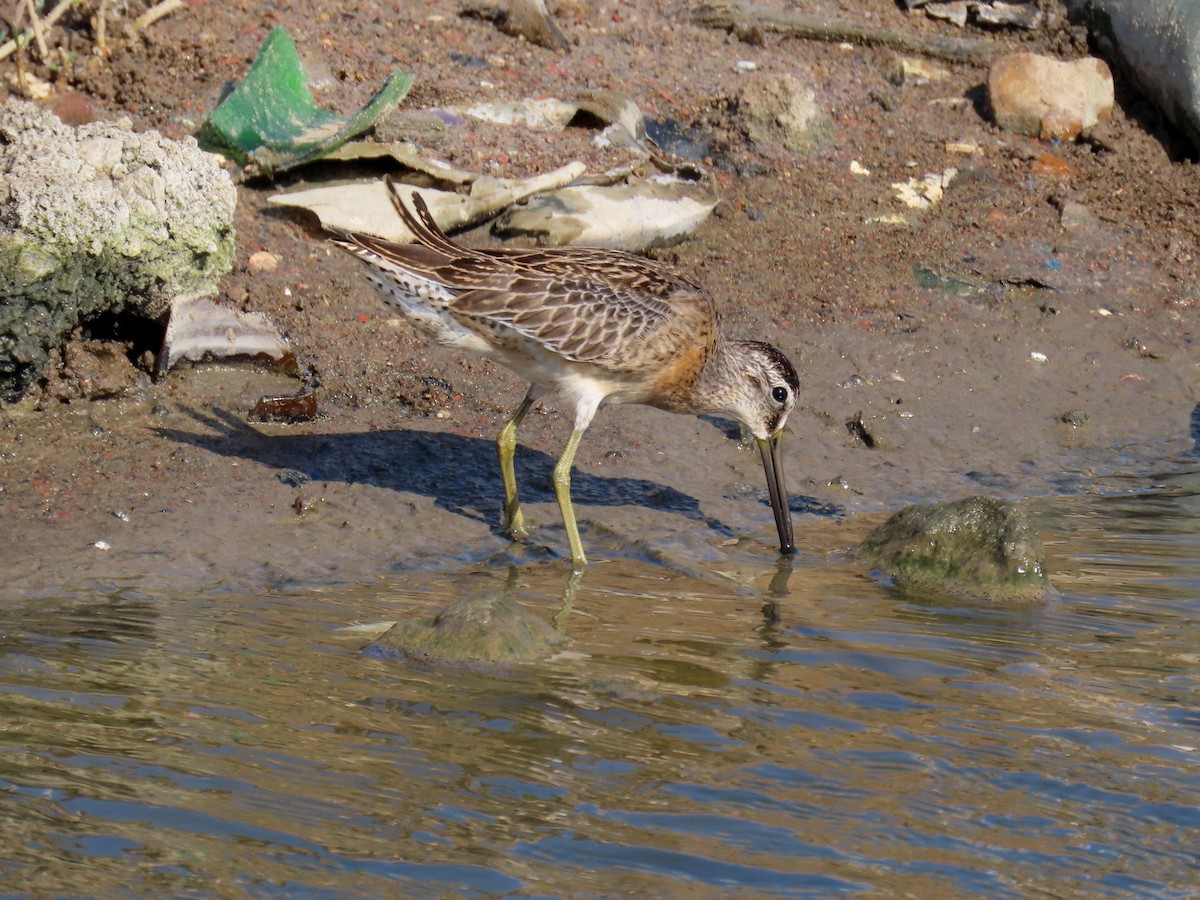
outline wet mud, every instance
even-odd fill
[[[988,494],[1010,500],[1103,490],[1107,479],[1130,471],[1149,475],[1197,452],[1200,186],[1183,144],[1123,82],[1104,144],[1051,145],[999,132],[980,111],[981,67],[949,65],[947,80],[898,88],[887,80],[894,53],[761,35],[752,43],[686,22],[686,4],[581,7],[563,28],[575,45],[569,56],[517,41],[440,3],[384,13],[369,4],[350,4],[333,20],[305,2],[270,13],[250,4],[221,4],[168,16],[144,40],[118,44],[106,66],[81,66],[76,78],[100,117],[124,115],[176,137],[189,133],[251,58],[270,26],[285,23],[325,77],[320,102],[355,109],[396,65],[418,75],[406,105],[417,108],[486,97],[558,95],[590,85],[622,91],[652,117],[680,122],[709,137],[721,206],[689,241],[655,253],[710,289],[733,336],[769,340],[791,356],[801,374],[801,395],[783,446],[800,556],[830,553],[847,519],[891,512],[907,503]],[[294,394],[300,383],[252,366],[183,367],[123,398],[69,402],[36,393],[0,411],[1,601],[118,589],[241,591],[308,583],[369,583],[402,570],[455,570],[566,558],[566,543],[548,477],[571,428],[550,399],[521,428],[516,472],[534,532],[528,545],[510,545],[499,530],[502,494],[493,441],[526,387],[504,368],[435,347],[389,314],[354,261],[329,246],[303,217],[266,207],[272,184],[239,186],[237,265],[223,283],[221,301],[272,317],[311,374],[317,418],[293,425],[251,421],[259,398]],[[771,570],[775,559],[774,528],[757,457],[724,422],[626,407],[601,409],[577,456],[573,493],[589,558],[648,561],[711,578]],[[810,82],[833,124],[829,140],[808,155],[746,140],[733,110],[746,58],[764,72],[797,74]],[[940,203],[893,228],[874,219],[900,210],[888,185],[953,165],[960,171]],[[999,46],[1068,54],[1085,51],[1083,33],[1061,19],[1037,35],[977,34]],[[454,164],[502,167],[493,133],[480,131],[440,146]],[[823,7],[923,32],[941,27],[874,0]],[[561,165],[553,143],[524,142],[510,165],[514,175]],[[1064,229],[1060,211],[1068,200],[1093,212],[1091,224]],[[248,258],[265,248],[281,260],[273,272],[256,271]],[[494,243],[483,227],[459,236],[466,243]],[[966,158],[947,146],[973,142],[981,151]],[[873,174],[852,175],[852,160]]]

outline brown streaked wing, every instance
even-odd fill
[[[469,290],[454,298],[449,307],[453,314],[463,319],[502,324],[572,361],[600,363],[622,371],[637,370],[645,361],[644,347],[654,341],[656,355],[671,350],[660,342],[680,341],[685,333],[710,334],[715,328],[692,329],[692,323],[711,323],[714,317],[711,301],[704,292],[680,284],[674,291],[655,294],[622,289],[619,284],[585,277],[569,278],[541,277],[526,273],[500,280],[491,287]]]
[[[341,242],[367,250],[368,259],[381,269],[407,270],[437,282],[457,295],[448,308],[463,321],[503,325],[574,361],[602,363],[615,369],[632,371],[700,343],[711,342],[716,331],[716,313],[708,296],[698,285],[666,266],[624,252],[590,248],[553,248],[478,250],[458,245],[438,228],[418,194],[412,196],[412,210],[403,203],[396,184],[388,184],[397,209],[419,243],[400,244],[363,234],[346,234]]]

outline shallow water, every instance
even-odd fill
[[[1200,868],[1200,476],[1181,474],[1104,496],[1044,501],[1033,507],[1061,599],[1035,610],[946,608],[898,596],[837,556],[874,523],[818,524],[790,574],[749,566],[705,580],[626,560],[592,566],[567,609],[561,563],[462,574],[401,572],[385,585],[291,590],[263,595],[144,596],[133,586],[5,613],[0,641],[0,825],[5,833],[0,888],[40,896],[731,896],[857,893],[928,896],[1194,896]],[[370,635],[347,627],[432,612],[462,595],[507,587],[513,597],[569,634],[568,650],[542,663],[506,671],[411,667],[359,651]]]

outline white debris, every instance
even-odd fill
[[[900,201],[911,208],[924,209],[931,207],[941,200],[946,189],[957,174],[957,168],[946,168],[942,173],[926,173],[921,179],[911,178],[905,182],[893,183],[891,187]]]

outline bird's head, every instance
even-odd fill
[[[795,405],[799,384],[797,372],[786,356],[772,345],[754,341],[735,341],[735,349],[737,378],[735,385],[729,393],[730,412],[757,441],[769,440],[780,432]]]
[[[795,548],[780,450],[781,435],[788,416],[795,406],[799,383],[797,372],[785,355],[770,344],[748,341],[736,341],[733,348],[737,376],[728,396],[729,410],[754,437],[760,450],[768,485],[768,491],[778,532],[781,552],[787,554],[794,552]]]

